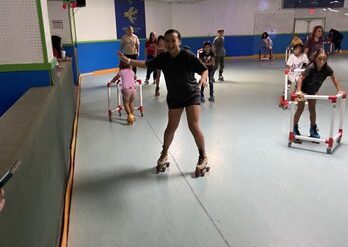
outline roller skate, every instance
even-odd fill
[[[207,167],[208,161],[206,154],[205,156],[199,156],[198,162],[196,166],[195,175],[196,177],[205,176],[205,173],[208,172],[209,172],[210,168],[208,165]]]
[[[168,167],[170,166],[170,162],[168,160],[168,156],[167,152],[164,152],[162,151],[161,155],[157,162],[156,170],[156,174],[160,173],[161,172],[165,172]]]
[[[318,139],[320,139],[320,134],[319,136],[317,125],[315,124],[311,126],[310,131],[310,137]],[[314,143],[316,143],[315,141]]]
[[[127,121],[129,125],[133,125],[135,121],[135,116],[133,114],[129,114],[127,120]]]
[[[208,100],[211,102],[214,102],[215,100],[214,96],[210,96]]]
[[[300,136],[301,134],[299,131],[298,124],[295,124],[294,127],[293,131],[295,136],[298,135]],[[301,144],[302,142],[302,141],[298,139],[294,139],[294,143]]]
[[[221,75],[219,75],[219,79],[218,80],[222,82],[224,81],[224,77]]]
[[[149,79],[145,79],[144,84],[147,85],[149,84]]]
[[[159,90],[161,88],[157,87],[156,87],[155,91],[155,95],[156,97],[160,95]]]

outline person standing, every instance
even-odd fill
[[[329,38],[334,45],[334,50],[340,53],[341,51],[341,44],[344,37],[342,33],[337,30],[333,29],[332,28],[329,32]]]
[[[126,34],[122,37],[121,42],[121,49],[125,56],[131,59],[137,60],[136,59],[138,58],[139,54],[139,49],[140,43],[138,38],[137,35],[134,34],[134,30],[132,26],[128,26],[126,30]],[[133,68],[134,73],[136,74],[137,70],[135,66]]]
[[[224,81],[223,73],[224,67],[224,58],[226,55],[226,51],[224,45],[224,31],[225,30],[222,29],[218,30],[218,36],[214,38],[213,45],[213,51],[215,54],[215,64],[214,73],[215,75],[215,71],[219,68],[219,81]]]
[[[310,61],[314,61],[314,58],[315,54],[321,51],[323,51],[323,27],[318,25],[314,27],[312,32],[309,38],[305,44],[304,49],[305,47],[304,52],[306,54]]]
[[[154,58],[156,52],[157,46],[157,41],[156,34],[155,32],[151,32],[149,38],[146,42],[145,47],[145,54],[147,58],[147,60],[150,60]],[[152,70],[149,68],[148,67],[145,82],[145,84],[149,84],[149,81],[151,73],[153,72],[153,83],[157,82],[156,81],[156,70]]]

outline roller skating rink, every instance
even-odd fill
[[[331,155],[326,153],[326,146],[306,142],[288,147],[290,112],[278,107],[280,95],[284,87],[284,59],[261,62],[254,60],[227,60],[224,73],[225,82],[214,83],[215,102],[206,101],[201,107],[201,126],[205,135],[208,163],[211,169],[204,177],[195,178],[194,173],[198,157],[195,143],[187,125],[185,112],[169,152],[170,167],[163,173],[156,174],[155,166],[160,155],[164,131],[167,121],[166,89],[162,74],[160,86],[160,97],[155,97],[155,84],[143,85],[144,117],[136,111],[136,122],[131,126],[127,125],[125,111],[121,117],[114,113],[109,123],[106,84],[115,74],[84,77],[81,88],[81,100],[76,152],[76,159],[69,231],[69,247],[189,247],[193,246],[212,247],[295,247],[342,247],[348,244],[348,144],[348,134],[344,132],[342,143]],[[329,62],[344,89],[348,91],[348,55],[330,57]],[[317,102],[317,122],[320,135],[324,137],[329,133],[331,106],[326,102]],[[305,110],[299,124],[302,135],[309,135],[309,110]],[[320,91],[321,94],[337,94],[331,79],[327,79]],[[138,69],[138,78],[145,80],[145,69]],[[348,121],[346,113],[344,131],[348,131]],[[214,76],[217,82],[218,71]]]

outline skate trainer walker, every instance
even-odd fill
[[[330,136],[327,138],[322,138],[318,139],[302,135],[295,135],[293,130],[294,126],[293,120],[294,122],[295,107],[298,103],[295,101],[297,96],[294,93],[291,97],[290,106],[291,111],[290,116],[290,124],[289,139],[288,146],[291,147],[292,143],[296,140],[313,142],[314,143],[325,143],[327,146],[326,153],[331,154],[334,149],[340,144],[343,136],[343,130],[344,118],[346,99],[347,95],[346,94],[338,94],[333,96],[315,95],[304,95],[304,99],[312,99],[323,100],[331,102],[332,107],[330,127]],[[336,111],[337,102],[339,105],[339,112],[340,116],[339,121],[339,128],[336,134],[334,133],[335,123]]]
[[[112,119],[112,114],[117,111],[119,114],[119,116],[121,116],[121,112],[124,107],[122,103],[121,92],[121,85],[122,83],[120,79],[119,79],[114,82],[108,82],[107,84],[108,104],[108,115],[110,123]],[[143,106],[142,87],[142,82],[140,79],[136,80],[136,87],[138,88],[139,92],[139,106],[135,107],[135,109],[140,111],[141,116],[143,117],[143,112],[144,108]],[[116,87],[116,108],[112,108],[115,106],[112,102],[112,95],[111,91],[114,86]]]

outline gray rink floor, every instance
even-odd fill
[[[126,113],[119,117],[116,113],[111,124],[107,117],[107,106],[106,83],[114,75],[88,76],[83,80],[77,146],[75,178],[73,192],[69,238],[69,247],[136,247],[197,246],[216,247],[225,246],[248,247],[338,247],[347,246],[348,240],[348,147],[348,138],[344,135],[342,145],[331,155],[325,154],[326,146],[307,143],[289,149],[287,139],[289,128],[289,111],[278,108],[278,101],[283,85],[283,60],[269,62],[243,61],[228,61],[225,70],[225,83],[214,83],[216,103],[207,102],[202,105],[201,124],[204,132],[211,171],[206,177],[196,179],[192,177],[198,155],[194,141],[188,129],[185,113],[170,149],[171,168],[165,174],[154,175],[154,167],[161,151],[162,139],[167,120],[166,92],[163,80],[161,84],[161,97],[154,98],[155,85],[148,85],[143,88],[145,109],[143,118],[138,117],[134,126],[126,126]],[[330,112],[329,103],[318,102],[318,126],[323,137],[328,135]],[[330,63],[347,90],[348,84],[347,57],[340,56],[331,59]],[[304,112],[300,125],[303,134],[308,134],[309,123],[308,112]],[[327,94],[336,92],[331,80],[327,80],[320,93]],[[144,79],[145,70],[139,70],[140,79]]]

